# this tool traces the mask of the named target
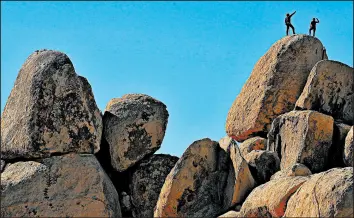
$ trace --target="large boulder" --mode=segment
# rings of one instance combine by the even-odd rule
[[[267,139],[260,137],[254,137],[249,139],[248,139],[243,142],[239,145],[242,156],[244,157],[249,153],[254,150],[265,150],[266,148],[267,143]]]
[[[339,62],[330,60],[324,60],[317,63],[312,69],[302,93],[296,103],[296,109],[315,110],[325,114],[331,115],[334,119],[350,125],[354,125],[354,73],[353,68]]]
[[[96,217],[121,217],[121,214],[118,195],[112,183],[101,167],[96,158],[90,154],[71,154],[61,156],[56,156],[44,159],[39,162],[30,161],[24,162],[17,162],[7,166],[1,176],[1,217],[8,217],[37,216],[40,217],[81,217],[85,216]]]
[[[226,130],[228,135],[238,141],[242,141],[255,136],[265,136],[269,130],[273,119],[282,114],[293,110],[297,99],[300,95],[306,83],[308,75],[315,64],[322,59],[322,55],[323,45],[317,38],[306,35],[294,35],[285,37],[273,44],[266,54],[260,58],[254,67],[252,73],[234,102],[228,113],[226,124]]]
[[[336,168],[314,175],[298,189],[296,193],[289,199],[284,217],[353,217],[353,167],[347,167],[345,168]]]
[[[285,169],[297,163],[305,164],[313,173],[315,173],[322,171],[327,167],[328,161],[328,152],[332,143],[333,129],[334,122],[332,117],[313,111],[293,111],[277,117],[273,122],[272,128],[268,135],[267,150],[278,152],[278,156],[281,160],[281,169]]]
[[[354,162],[354,150],[353,152],[354,148],[353,131],[353,126],[352,126],[345,139],[344,155],[344,161],[347,166],[352,166],[353,168]]]
[[[240,212],[242,217],[282,217],[285,212],[287,202],[290,197],[308,178],[302,177],[286,177],[275,180],[272,180],[266,183],[255,188],[247,198],[243,204]]]
[[[328,152],[330,154],[329,156],[328,165],[328,169],[332,168],[341,167],[345,167],[344,158],[345,140],[346,136],[347,136],[351,126],[341,123],[336,122],[334,123],[332,144]]]
[[[120,98],[112,99],[107,105],[103,116],[104,130],[103,136],[109,145],[111,158],[111,163],[114,169],[121,172],[132,166],[147,155],[152,154],[159,149],[164,137],[169,115],[165,104],[147,95],[141,94],[128,94]]]
[[[203,139],[194,142],[189,146],[168,175],[162,188],[154,212],[154,217],[214,217],[223,213],[230,207],[233,195],[234,180],[234,172],[230,158],[226,152],[220,148],[218,143],[209,139]]]
[[[268,182],[273,174],[280,170],[280,161],[276,153],[275,152],[259,150],[253,150],[253,151],[246,155],[245,158],[249,166],[249,168],[257,184],[262,184]]]
[[[154,209],[156,205],[161,189],[164,183],[167,176],[170,172],[179,158],[174,156],[162,154],[158,154],[150,157],[140,162],[132,174],[132,177],[130,187],[130,194],[132,206],[132,213],[133,217],[153,217]]]
[[[302,164],[297,163],[287,168],[280,171],[279,171],[272,176],[271,176],[270,180],[275,180],[283,177],[296,176],[308,176],[312,175],[312,173],[306,166]]]
[[[41,50],[30,55],[22,67],[19,73],[4,109],[1,119],[1,159],[28,158],[39,158],[48,157],[55,154],[74,152],[79,153],[94,153],[98,151],[102,132],[102,119],[94,99],[90,86],[85,78],[81,77],[76,74],[72,63],[66,54],[56,51]]]

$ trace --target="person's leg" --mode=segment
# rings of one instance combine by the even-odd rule
[[[315,36],[316,28],[314,28],[313,31],[313,36]]]
[[[288,36],[289,26],[290,25],[286,25],[287,27],[286,32],[287,37]]]
[[[290,26],[292,29],[294,35],[295,33],[295,29],[291,23]]]
[[[311,37],[311,27],[309,30],[309,34]]]

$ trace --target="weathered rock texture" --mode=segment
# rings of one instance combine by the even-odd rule
[[[69,58],[64,54],[60,52],[43,50],[31,54],[22,67],[19,73],[14,86],[6,103],[1,119],[1,159],[49,157],[52,154],[73,152],[82,153],[93,153],[98,151],[102,132],[102,119],[99,111],[97,107],[89,84],[86,79],[77,75]]]
[[[235,180],[234,181],[233,194],[231,203],[231,207],[237,204],[241,204],[247,196],[256,185],[256,182],[249,168],[249,166],[246,161],[242,156],[240,150],[238,146],[232,138],[229,142],[228,146],[221,147],[227,152],[227,153],[230,157],[232,162],[233,167],[234,175],[231,179]],[[231,189],[230,192],[232,191]]]
[[[328,166],[327,169],[339,167],[344,167],[346,166],[344,162],[344,153],[343,153],[345,145],[345,139],[351,127],[351,126],[341,123],[334,122],[336,123],[334,123],[332,144],[328,152],[329,154]]]
[[[249,166],[251,172],[257,183],[258,184],[262,184],[269,181],[272,175],[276,173],[276,172],[280,170],[280,161],[276,153],[275,152],[259,150],[253,150],[253,151],[246,155],[245,159],[247,162]]]
[[[327,167],[328,159],[328,152],[332,143],[333,129],[333,118],[315,111],[293,111],[277,117],[273,122],[272,128],[268,135],[267,150],[276,151],[281,161],[281,169],[285,169],[297,163],[301,163],[307,166],[314,173],[319,172]]]
[[[244,157],[249,153],[254,150],[265,150],[266,148],[267,143],[267,139],[260,137],[254,137],[249,139],[248,139],[243,142],[239,145],[242,156]]]
[[[124,171],[146,156],[155,152],[160,146],[164,137],[169,115],[165,105],[161,102],[147,95],[139,94],[129,94],[119,98],[113,99],[107,104],[103,118],[104,126],[104,137],[107,141],[110,147],[111,161],[112,166],[118,171]]]
[[[344,156],[344,161],[347,166],[352,166],[353,168],[354,163],[353,158],[354,160],[354,149],[353,130],[353,126],[352,126],[346,137],[345,141]]]
[[[290,197],[308,178],[302,177],[287,177],[285,178],[281,178],[276,180],[272,180],[262,185],[255,188],[247,198],[243,204],[240,212],[242,217],[280,217],[284,215],[286,207],[287,202]]]
[[[236,218],[241,217],[241,216],[240,212],[232,211],[230,211],[220,216],[217,217],[222,218],[227,218],[225,217],[232,218]]]
[[[283,177],[296,176],[309,176],[313,174],[311,172],[305,165],[297,163],[283,170],[279,171],[272,176],[271,179],[271,180],[275,180]]]
[[[6,164],[4,160],[1,160],[0,168],[0,172],[2,172],[5,167]]]
[[[317,63],[312,69],[302,93],[296,103],[296,108],[299,108],[307,110],[315,110],[325,114],[331,115],[334,119],[350,125],[354,125],[354,69],[340,62],[328,60],[324,60]]]
[[[234,102],[228,114],[226,125],[226,130],[228,135],[238,141],[242,141],[255,136],[265,136],[269,130],[273,119],[279,115],[293,110],[297,99],[300,95],[306,83],[307,78],[312,68],[322,57],[322,52],[323,48],[322,44],[317,38],[305,35],[294,35],[285,37],[273,44],[267,52],[256,64],[249,78]]]
[[[214,217],[227,211],[231,204],[234,184],[234,176],[231,162],[229,157],[225,151],[220,148],[218,143],[209,139],[202,139],[195,142],[188,147],[182,156],[168,175],[162,188],[159,197],[154,213],[154,217]]]
[[[132,180],[130,184],[131,197],[132,205],[132,213],[133,217],[153,217],[154,212],[154,208],[156,204],[162,187],[165,181],[165,179],[178,160],[178,158],[174,156],[167,155],[161,154],[157,154],[159,155],[154,155],[142,161],[133,172]]]
[[[73,217],[87,216],[94,217],[121,217],[118,195],[112,183],[107,176],[94,156],[87,154],[67,154],[69,155],[59,156],[43,159],[41,163],[32,161],[14,163],[5,168],[5,170],[1,175],[1,217],[37,216],[42,217]]]
[[[284,217],[353,217],[353,167],[348,167],[346,168],[337,168],[314,175],[298,189],[296,193],[289,199]]]

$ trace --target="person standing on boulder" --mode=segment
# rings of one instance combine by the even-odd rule
[[[288,35],[289,29],[289,27],[292,28],[293,34],[295,34],[295,29],[291,23],[291,18],[296,12],[295,10],[290,16],[288,13],[286,14],[285,23],[287,27],[286,34],[287,35]]]
[[[310,24],[309,35],[311,35],[311,30],[313,30],[313,36],[315,36],[316,28],[316,24],[320,22],[319,21],[317,18],[313,18],[313,19]]]

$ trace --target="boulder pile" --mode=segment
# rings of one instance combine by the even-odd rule
[[[58,51],[46,50],[37,51],[29,56],[20,71],[2,114],[1,125],[1,217],[40,217],[44,216],[77,217],[353,217],[353,137],[354,75],[353,68],[322,56],[324,47],[318,38],[306,35],[294,35],[285,37],[273,44],[267,52],[256,64],[249,78],[231,106],[226,119],[226,136],[218,141],[207,138],[196,140],[188,147],[180,158],[166,154],[153,154],[161,147],[167,127],[169,114],[164,103],[146,94],[129,94],[109,100],[102,115],[97,106],[88,80],[76,74],[74,67],[68,56]]]

